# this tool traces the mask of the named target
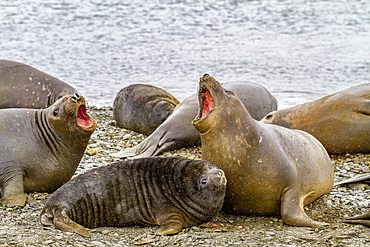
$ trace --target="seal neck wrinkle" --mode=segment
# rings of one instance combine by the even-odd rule
[[[47,112],[46,110],[35,111],[35,117],[34,119],[36,127],[36,132],[39,138],[37,139],[39,140],[53,153],[56,158],[60,155],[60,149],[58,139],[55,135],[53,130],[49,122],[48,123]]]

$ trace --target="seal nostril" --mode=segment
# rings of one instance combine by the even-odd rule
[[[78,101],[81,97],[78,93],[77,93],[75,93],[74,96],[75,96]]]
[[[74,95],[72,96],[71,96],[70,100],[75,103],[77,103],[77,99],[75,95]]]

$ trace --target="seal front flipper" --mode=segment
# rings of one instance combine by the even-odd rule
[[[303,197],[302,199],[298,190],[298,186],[292,186],[285,188],[282,193],[281,202],[281,209],[280,209],[283,222],[289,225],[298,226],[316,227],[320,227],[327,226],[327,223],[315,221],[308,217],[305,213],[303,209]]]
[[[360,215],[353,217],[348,218],[343,221],[345,223],[360,224],[365,226],[370,227],[370,212],[367,213],[362,215]]]
[[[68,216],[65,209],[59,209],[53,210],[49,208],[45,208],[42,212],[40,216],[40,220],[42,225],[47,226],[52,226],[52,225],[59,229],[63,231],[69,232],[76,233],[84,237],[90,237],[90,235],[87,228],[86,228],[71,220]]]
[[[3,196],[1,200],[2,205],[7,207],[12,206],[19,206],[23,207],[25,205],[26,201],[26,195],[24,194],[23,185],[23,175],[21,171],[15,172],[17,171],[14,171],[7,174],[5,173],[6,178],[4,179],[2,191]]]
[[[184,218],[183,217],[180,213],[174,213],[166,215],[165,220],[164,218],[160,224],[160,227],[156,230],[155,234],[158,235],[172,235],[177,233],[181,231],[183,227]]]

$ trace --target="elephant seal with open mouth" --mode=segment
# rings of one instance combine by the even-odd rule
[[[26,201],[25,192],[53,192],[72,177],[83,155],[91,135],[96,127],[96,122],[89,115],[86,111],[85,99],[77,93],[73,95],[65,95],[48,108],[44,109],[26,109],[18,108],[4,109],[0,110],[0,184],[1,200],[4,205],[11,206],[24,206]]]
[[[272,215],[281,214],[283,221],[288,225],[318,227],[326,224],[311,219],[305,214],[303,206],[310,203],[322,195],[330,192],[333,186],[334,178],[334,169],[330,159],[324,147],[312,136],[305,132],[262,123],[253,119],[236,94],[223,88],[214,78],[207,74],[200,79],[199,86],[199,109],[197,117],[193,121],[194,126],[200,133],[202,145],[202,159],[210,161],[224,171],[228,181],[224,206],[225,211],[251,215]]]

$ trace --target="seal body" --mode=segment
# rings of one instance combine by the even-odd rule
[[[182,158],[155,157],[124,161],[90,170],[74,178],[57,190],[49,199],[40,215],[41,223],[46,226],[53,225],[65,231],[74,232],[87,237],[90,235],[85,227],[91,228],[105,226],[161,225],[156,233],[161,235],[174,234],[178,232],[183,228],[214,220],[221,209],[225,194],[226,184],[226,178],[223,171],[219,169],[209,162],[200,160],[193,160]]]
[[[200,134],[202,143],[202,159],[210,161],[224,170],[228,181],[224,207],[227,211],[236,213],[254,215],[268,215],[281,214],[283,220],[286,224],[300,226],[321,226],[325,224],[310,219],[303,210],[303,206],[313,201],[320,196],[330,192],[333,186],[334,178],[334,170],[329,157],[323,146],[312,136],[305,132],[262,123],[253,119],[235,93],[224,89],[214,78],[206,74],[200,79],[199,88],[199,112],[193,123]]]
[[[85,99],[81,96],[77,94],[65,96],[46,109],[0,109],[0,190],[3,204],[11,206],[24,206],[26,199],[24,192],[52,192],[70,179],[74,173],[82,157],[89,140],[90,136],[96,127],[96,122],[87,114],[86,110]]]
[[[314,101],[270,113],[261,121],[265,123],[274,124],[293,129],[299,129],[308,132],[318,139],[324,146],[328,152],[333,154],[350,153],[370,153],[370,83],[367,83],[349,88]]]
[[[173,112],[154,132],[138,145],[113,155],[118,158],[133,157],[137,158],[155,156],[163,152],[190,146],[200,145],[200,136],[192,124],[192,121],[196,115],[199,107],[198,97],[196,93],[178,104]],[[267,89],[260,85],[253,83],[227,83],[223,86],[230,90],[234,90],[239,96],[242,102],[248,110],[252,113],[252,117],[259,120],[272,109],[277,109],[277,100],[269,93]]]
[[[31,108],[36,109],[47,108],[64,95],[77,93],[77,90],[64,82],[57,79],[30,66],[17,62],[5,60],[0,60],[0,108]]]
[[[133,84],[124,88],[117,94],[113,104],[113,116],[119,127],[135,131],[146,135],[150,135],[173,111],[178,104],[178,100],[170,94],[162,89],[154,86],[141,84]]]

